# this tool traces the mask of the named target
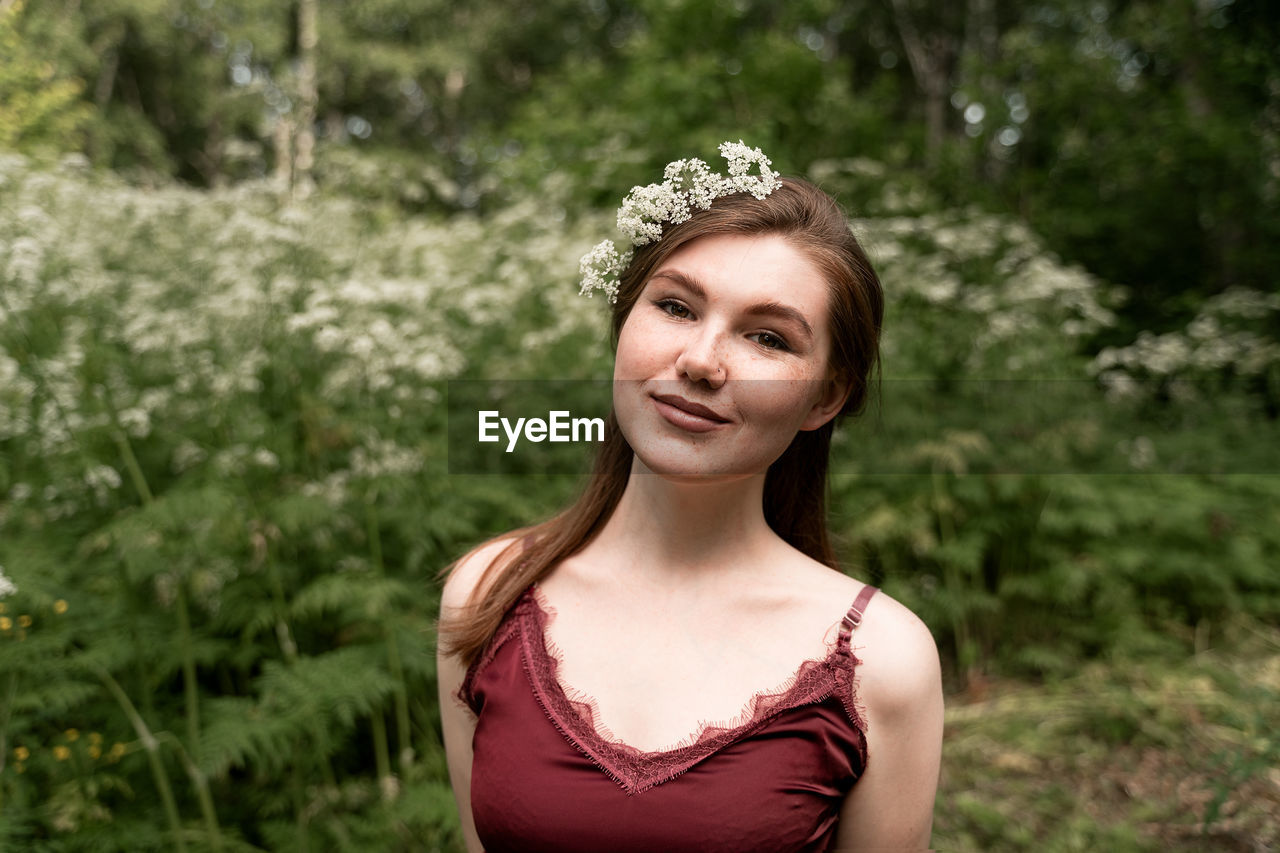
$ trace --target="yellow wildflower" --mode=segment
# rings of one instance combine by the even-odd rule
[[[21,614],[18,619],[18,623],[20,627],[25,628],[30,627],[32,623],[32,619],[30,615],[26,614]]]
[[[99,746],[95,744],[96,745],[90,745],[88,749],[88,753],[91,759],[98,759],[101,754],[101,750]]]
[[[8,617],[0,617],[0,630],[8,632],[12,627],[12,620]]]
[[[59,599],[54,602],[53,607],[54,612],[60,615],[66,613],[68,609],[68,605],[66,601],[62,599]]]
[[[114,761],[118,760],[125,754],[126,748],[122,743],[117,742],[113,744],[109,754],[109,758]]]
[[[28,749],[24,746],[19,746],[13,749],[14,758],[18,761],[24,761],[28,759],[30,754]]]
[[[69,728],[64,733],[64,735],[69,742],[74,742],[79,739],[80,734],[78,730],[74,728]]]
[[[53,752],[55,759],[59,761],[63,761],[69,758],[71,753],[69,748],[62,745],[54,747]]]

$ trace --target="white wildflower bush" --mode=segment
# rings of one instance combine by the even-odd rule
[[[1090,371],[1121,395],[1139,381],[1156,388],[1159,384],[1147,381],[1157,378],[1184,379],[1190,385],[1215,379],[1238,381],[1264,393],[1274,405],[1280,401],[1280,347],[1275,333],[1280,326],[1280,293],[1265,293],[1241,287],[1233,287],[1207,299],[1184,329],[1160,334],[1143,332],[1130,344],[1120,347],[1103,347],[1090,362]]]
[[[1220,446],[1232,447],[1236,470],[1274,472],[1275,423],[1280,415],[1280,294],[1265,293],[1237,286],[1205,299],[1185,327],[1158,334],[1143,330],[1128,345],[1101,347],[1086,367],[1103,389],[1112,407],[1179,424],[1185,432],[1212,433]],[[1212,455],[1216,448],[1204,448],[1191,444],[1184,453]]]
[[[247,844],[263,849],[398,845],[397,826],[410,828],[421,849],[435,849],[457,831],[441,755],[433,736],[435,573],[495,522],[513,525],[544,506],[545,498],[493,485],[492,478],[447,478],[443,423],[447,379],[462,376],[539,376],[542,359],[559,359],[567,376],[594,374],[576,343],[602,337],[607,319],[545,283],[573,281],[574,260],[600,223],[567,224],[550,209],[555,191],[484,219],[402,220],[385,210],[330,197],[292,206],[263,184],[204,194],[173,186],[142,189],[73,168],[46,173],[8,156],[0,161],[0,554],[5,590],[0,626],[0,696],[17,696],[0,715],[0,847],[92,838],[112,849],[173,849],[174,832],[200,838],[201,848]],[[558,501],[569,484],[551,480],[544,493]],[[87,738],[68,743],[66,728],[94,734],[91,755]]]
[[[1007,218],[970,211],[855,220],[854,224],[890,296],[883,352],[887,376],[953,370],[955,377],[1004,378],[1084,378],[1079,357],[1081,339],[1113,324],[1116,295],[1081,269],[1065,267],[1047,254],[1043,246],[1025,226]],[[930,322],[927,336],[916,324]]]
[[[1218,393],[1178,400],[1173,412],[1129,405],[1099,368],[1120,366],[1137,384],[1162,371],[1170,349],[1182,354],[1179,367],[1201,366],[1200,378],[1266,370],[1275,350],[1261,323],[1269,298],[1229,293],[1209,302],[1193,324],[1202,347],[1149,345],[1152,336],[1091,356],[1087,342],[1113,325],[1124,291],[1057,261],[1022,223],[973,211],[927,211],[921,195],[904,202],[890,186],[871,206],[883,215],[853,222],[887,290],[881,402],[836,437],[832,501],[840,534],[873,579],[907,602],[933,627],[960,683],[1001,657],[1004,666],[1031,673],[1064,672],[1100,649],[1143,653],[1186,638],[1177,628],[1242,611],[1273,619],[1280,611],[1280,581],[1268,567],[1280,554],[1275,522],[1275,453],[1249,454],[1248,448],[1277,445],[1277,422],[1258,411],[1263,397],[1219,382],[1204,384]],[[1256,324],[1246,333],[1220,318],[1250,312]],[[1183,463],[1202,476],[1175,476]],[[1176,636],[1151,626],[1173,622]],[[839,164],[825,164],[831,179]]]
[[[139,188],[71,166],[48,172],[10,156],[0,160],[0,848],[174,850],[177,837],[200,849],[444,849],[460,838],[437,731],[432,625],[438,601],[438,570],[484,536],[544,517],[574,493],[573,477],[450,476],[445,416],[449,379],[598,379],[610,376],[606,302],[578,297],[578,257],[615,226],[610,215],[572,209],[569,188],[550,181],[542,194],[484,215],[431,220],[330,196],[291,205],[264,184],[203,193],[175,187]],[[1088,475],[1089,455],[1135,437],[1133,427],[1110,413],[1084,341],[1111,322],[1112,293],[1085,273],[1058,264],[1023,226],[998,218],[959,211],[885,215],[855,221],[886,287],[883,408],[841,429],[832,459],[832,522],[849,568],[917,607],[962,675],[982,666],[1058,672],[1084,654],[1177,642],[1166,629],[1237,610],[1275,614],[1276,488],[1267,478]],[[1020,433],[1022,411],[964,390],[972,379],[1074,379],[1092,398],[1048,395],[1055,430]],[[875,418],[900,434],[873,455]],[[985,473],[993,457],[1029,465],[1024,471]],[[924,383],[904,406],[904,382]]]

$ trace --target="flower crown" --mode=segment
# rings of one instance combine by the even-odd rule
[[[740,141],[736,143],[725,141],[718,150],[728,163],[728,177],[712,172],[706,163],[696,158],[677,160],[665,166],[663,182],[633,187],[617,211],[617,228],[629,239],[631,247],[620,253],[613,240],[602,241],[580,259],[581,284],[580,294],[590,297],[597,290],[603,291],[611,302],[616,302],[619,284],[618,277],[631,261],[634,248],[660,240],[665,222],[674,225],[687,221],[696,209],[707,210],[717,198],[745,191],[761,201],[780,186],[779,173],[770,170],[771,160],[758,148],[749,148]],[[758,174],[751,174],[753,165],[758,166]]]

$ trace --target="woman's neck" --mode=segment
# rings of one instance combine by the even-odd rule
[[[779,540],[765,520],[763,510],[764,473],[740,479],[675,481],[651,473],[635,460],[626,488],[610,518],[588,548],[625,556],[635,572],[650,574],[655,582],[665,584],[688,580],[708,580],[736,569],[750,568],[777,547]]]

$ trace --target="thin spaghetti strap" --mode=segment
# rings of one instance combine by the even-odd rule
[[[879,589],[869,585],[865,585],[856,598],[850,609],[843,618],[838,638],[838,642],[841,647],[847,647],[853,630],[861,623],[867,604],[872,597]]]

